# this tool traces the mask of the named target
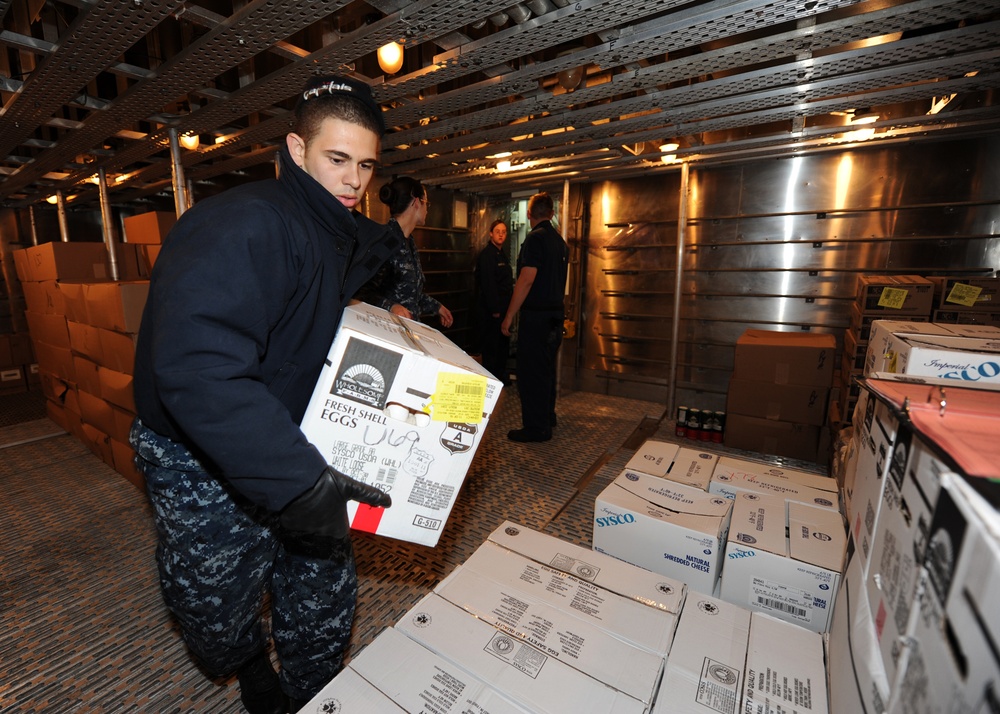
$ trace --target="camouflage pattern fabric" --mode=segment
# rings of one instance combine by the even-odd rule
[[[305,557],[288,552],[275,535],[273,515],[248,503],[207,470],[189,450],[134,421],[129,440],[137,453],[136,465],[144,475],[157,526],[158,542],[156,556],[164,601],[179,623],[186,643],[207,670],[214,676],[228,675],[267,645],[261,618],[264,594],[269,588],[272,634],[281,665],[281,685],[286,694],[296,699],[311,699],[338,672],[349,641],[357,591],[357,580],[352,550],[330,560]]]

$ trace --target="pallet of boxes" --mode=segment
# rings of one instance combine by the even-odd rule
[[[734,371],[727,393],[727,419],[724,443],[730,447],[814,462],[827,462],[830,441],[827,425],[827,409],[833,374],[836,340],[832,335],[747,329],[736,342]]]
[[[128,435],[135,412],[132,388],[135,337],[148,290],[148,268],[135,245],[117,244],[115,265],[119,279],[112,279],[113,269],[105,243],[55,241],[15,251],[14,260],[25,297],[25,315],[38,365],[39,384],[46,398],[47,414],[54,422],[86,444],[102,460],[138,486],[142,478],[133,465]]]
[[[862,378],[844,490],[850,537],[850,560],[838,596],[829,647],[830,680],[843,686],[830,688],[833,711],[926,712],[995,710],[1000,673],[996,644],[1000,631],[1000,613],[995,604],[1000,595],[1000,491],[1000,448],[995,434],[1000,433],[1000,379],[972,382],[951,377],[872,372]],[[978,360],[974,354],[964,358],[969,366]],[[954,351],[949,359],[963,359]]]
[[[926,278],[915,275],[880,275],[862,274],[857,278],[855,299],[851,306],[850,324],[844,335],[843,354],[838,384],[839,404],[838,412],[843,423],[849,424],[860,391],[856,380],[864,371],[864,362],[870,338],[872,325],[875,321],[888,319],[903,321],[913,324],[929,322],[934,300],[934,284]]]

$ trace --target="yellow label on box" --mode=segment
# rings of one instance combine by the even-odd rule
[[[439,372],[435,391],[431,401],[431,412],[432,420],[437,421],[468,423],[478,423],[482,421],[487,387],[487,378],[483,376],[459,373]]]
[[[974,307],[982,291],[982,288],[956,282],[946,299],[945,302],[958,304],[969,307]]]
[[[900,288],[885,287],[882,292],[878,302],[878,306],[896,309],[901,309],[908,294],[908,290]]]

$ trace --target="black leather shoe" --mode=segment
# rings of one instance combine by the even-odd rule
[[[242,702],[248,714],[286,714],[288,707],[287,697],[280,688],[278,675],[275,671],[267,653],[262,651],[241,666],[237,672]]]
[[[543,442],[551,439],[551,432],[542,432],[526,429],[510,430],[507,436],[509,440],[517,442]]]

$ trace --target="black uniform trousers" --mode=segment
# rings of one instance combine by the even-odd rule
[[[562,309],[539,311],[522,308],[519,318],[516,367],[518,386],[521,403],[523,428],[533,433],[550,434],[555,416],[556,386],[556,359],[562,339],[564,315]]]

